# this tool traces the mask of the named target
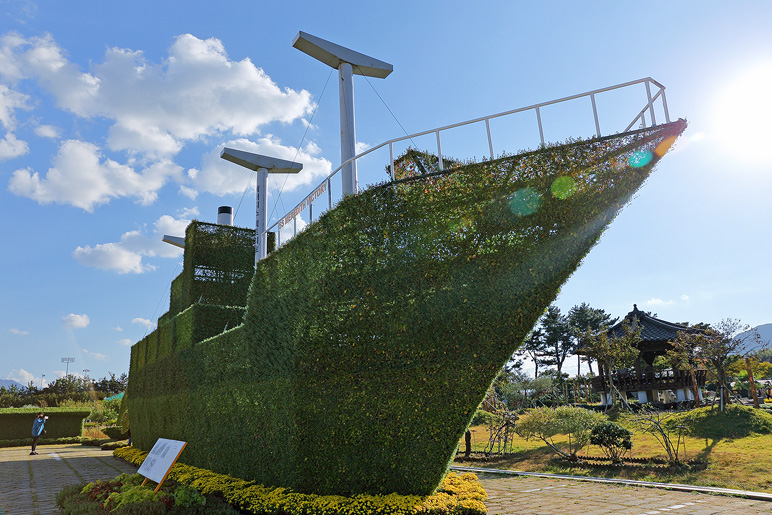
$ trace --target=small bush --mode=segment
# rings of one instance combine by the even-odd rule
[[[611,458],[613,462],[617,463],[621,461],[621,456],[632,448],[631,432],[620,425],[610,421],[599,424],[592,429],[590,436],[590,443],[599,446],[607,457]]]
[[[491,425],[495,422],[496,416],[489,412],[482,409],[478,409],[475,413],[470,423],[470,426]]]
[[[98,447],[106,443],[111,442],[111,439],[107,438],[90,438],[84,437],[79,440],[82,445]]]
[[[119,448],[129,446],[128,440],[121,440],[119,441],[113,441],[102,443],[100,446],[101,450],[114,450]]]
[[[106,436],[114,440],[121,440],[125,438],[124,432],[122,428],[118,426],[114,426],[110,427],[106,427],[101,430]]]
[[[605,415],[581,408],[577,408],[570,406],[560,406],[556,408],[543,406],[529,410],[527,416],[520,420],[515,427],[515,431],[518,435],[527,440],[534,438],[540,439],[559,455],[565,458],[575,459],[577,452],[589,442],[592,429],[606,420]],[[567,451],[562,450],[552,439],[560,433],[569,437]]]

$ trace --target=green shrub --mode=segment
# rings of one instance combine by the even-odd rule
[[[673,427],[681,425],[686,427],[689,434],[702,438],[740,438],[754,434],[772,434],[772,415],[764,410],[758,410],[751,407],[735,405],[728,405],[723,413],[716,408],[706,407],[694,409],[674,416],[667,423]]]
[[[608,421],[595,426],[592,430],[590,436],[590,443],[599,446],[606,455],[615,463],[621,461],[621,456],[632,448],[632,433],[620,425],[616,423]]]
[[[102,428],[101,431],[110,438],[114,440],[120,440],[125,437],[125,433],[121,427],[117,426]]]
[[[40,438],[37,445],[49,445],[72,444],[82,443],[83,437],[66,437],[64,438]],[[11,440],[0,440],[0,448],[7,447],[18,447],[31,446],[32,441],[32,437],[28,438]]]
[[[470,423],[470,426],[490,425],[494,423],[496,417],[494,414],[480,408],[475,413]]]
[[[528,410],[527,415],[519,420],[515,427],[515,431],[518,435],[527,440],[534,438],[541,440],[560,456],[573,459],[578,451],[590,441],[590,436],[593,429],[604,422],[606,418],[604,414],[571,406],[560,406],[556,408],[542,406]],[[562,450],[553,438],[558,435],[565,435],[569,436],[567,451]]]
[[[101,450],[114,450],[119,448],[129,446],[128,440],[120,440],[118,441],[111,441],[100,444]]]
[[[91,438],[83,437],[79,440],[81,444],[87,446],[101,447],[103,445],[112,442],[112,440],[108,438]]]
[[[134,445],[149,451],[158,437],[188,441],[183,459],[192,465],[304,493],[331,494],[379,493],[430,494],[441,481],[458,442],[497,373],[619,211],[648,176],[657,158],[644,167],[630,167],[628,159],[637,152],[650,153],[660,142],[685,130],[684,121],[646,131],[571,143],[378,186],[348,197],[256,266],[247,297],[240,274],[253,273],[252,254],[247,267],[234,262],[227,245],[234,233],[193,222],[187,229],[183,284],[173,289],[193,304],[173,317],[176,353],[160,357],[145,339],[133,347],[128,396]],[[244,313],[242,325],[222,333],[227,316]],[[246,232],[238,255],[253,253]],[[246,313],[237,302],[236,290],[245,294]]]

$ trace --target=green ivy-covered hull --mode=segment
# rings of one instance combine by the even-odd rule
[[[555,147],[382,185],[348,198],[258,265],[250,287],[242,326],[191,346],[172,344],[180,349],[140,363],[133,355],[128,397],[134,444],[148,451],[158,437],[189,441],[182,462],[261,482],[319,494],[391,493],[427,495],[439,484],[463,432],[493,379],[584,257],[686,125],[681,121],[653,129]]]

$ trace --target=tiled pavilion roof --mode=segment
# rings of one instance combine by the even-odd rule
[[[640,338],[641,342],[666,342],[674,339],[679,331],[693,332],[697,330],[682,325],[662,320],[654,317],[642,311],[638,310],[637,305],[634,305],[634,309],[626,315],[622,321],[609,329],[609,335],[616,337],[622,336],[624,332],[623,324],[627,323],[635,328],[642,326]]]

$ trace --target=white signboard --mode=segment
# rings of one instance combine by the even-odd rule
[[[139,474],[159,484],[163,482],[171,468],[174,464],[186,445],[186,442],[159,438],[143,462],[138,471]]]

